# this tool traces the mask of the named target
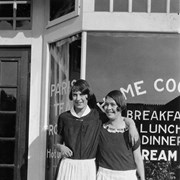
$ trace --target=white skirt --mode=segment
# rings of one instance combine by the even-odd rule
[[[61,164],[60,164],[56,180],[96,180],[96,168],[95,159],[88,159],[82,160],[72,159],[64,158],[61,160]]]
[[[137,170],[132,170],[122,171],[112,170],[100,167],[99,168],[97,175],[97,180],[137,180],[136,171]]]

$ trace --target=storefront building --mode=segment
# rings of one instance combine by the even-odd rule
[[[60,155],[55,148],[57,128],[57,119],[59,114],[70,108],[71,104],[68,97],[71,84],[77,79],[81,78],[87,80],[93,88],[98,100],[102,101],[104,96],[111,90],[120,89],[127,99],[128,107],[127,116],[132,117],[135,121],[141,136],[142,146],[142,152],[146,167],[146,178],[173,179],[178,180],[180,172],[180,97],[180,10],[180,0],[77,0],[0,0],[0,148],[0,179],[11,180],[50,180],[55,177]],[[152,169],[155,173],[152,177]]]

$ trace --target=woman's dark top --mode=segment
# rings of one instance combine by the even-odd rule
[[[75,159],[88,159],[95,158],[96,156],[97,148],[99,140],[99,135],[102,122],[101,123],[100,116],[98,110],[94,109],[91,109],[91,112],[85,116],[78,118],[73,116],[70,111],[65,112],[60,115],[58,121],[58,135],[59,133],[61,139],[61,143],[64,142],[66,146],[70,148],[73,152],[73,156],[70,158]]]
[[[137,149],[140,145],[140,141],[139,139],[133,147],[132,147],[129,142],[129,135],[128,137],[129,132],[126,128],[124,132],[109,132],[106,127],[106,125],[103,125],[101,129],[100,137],[99,142],[98,156],[99,166],[101,166],[101,167],[113,170],[120,170],[122,171],[127,170],[131,170],[136,169],[136,165],[134,159],[133,151]]]

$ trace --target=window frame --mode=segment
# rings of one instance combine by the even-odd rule
[[[48,21],[46,29],[47,28],[48,28],[52,26],[56,25],[68,20],[73,18],[79,16],[80,12],[80,0],[75,0],[75,9],[74,11],[64,15],[58,18],[51,21],[50,20],[50,0],[47,2],[49,3],[48,6]]]
[[[1,141],[5,141],[8,142],[14,141],[14,161],[11,163],[0,163],[0,167],[3,169],[4,168],[13,169],[13,180],[18,180],[20,179],[27,180],[27,176],[28,170],[27,166],[28,162],[28,143],[29,121],[29,101],[30,77],[30,68],[31,58],[30,56],[31,50],[30,46],[23,46],[21,47],[8,47],[10,48],[4,47],[0,47],[0,57],[1,61],[8,62],[17,62],[17,83],[14,85],[10,83],[11,84],[1,84],[0,87],[11,88],[16,89],[16,100],[17,98],[16,105],[16,110],[11,111],[5,110],[1,110],[0,113],[3,114],[16,114],[15,131],[15,132],[14,136],[10,137],[8,136],[0,137]],[[21,172],[23,168],[23,173],[21,173]]]
[[[20,0],[22,1],[15,0],[17,1],[11,0],[7,1],[3,0],[4,1],[0,1],[0,5],[12,4],[13,6],[13,16],[11,17],[0,17],[0,21],[4,21],[3,20],[5,21],[12,20],[13,24],[12,25],[12,29],[0,29],[1,30],[30,30],[32,29],[32,0]],[[15,13],[17,10],[17,8],[20,3],[20,5],[25,4],[30,4],[30,17],[17,17],[17,14]],[[21,20],[29,20],[31,25],[30,25],[31,27],[28,29],[18,28],[16,25],[18,20],[19,21]]]

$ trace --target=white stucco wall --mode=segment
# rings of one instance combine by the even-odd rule
[[[96,1],[94,0],[86,0],[86,4],[85,2],[83,6],[82,28],[82,30],[89,31],[109,31],[130,32],[156,32],[161,33],[159,32],[168,33],[180,33],[180,17],[178,13],[158,13],[142,12],[138,13],[132,12],[94,12],[95,5],[92,3]],[[131,3],[130,6],[132,6]],[[132,9],[132,7],[129,8]],[[111,3],[113,2],[112,0]]]

